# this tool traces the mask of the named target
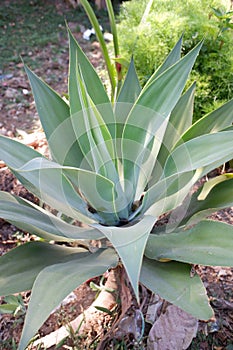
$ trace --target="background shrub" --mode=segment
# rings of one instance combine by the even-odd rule
[[[216,17],[213,12],[212,7],[219,9],[224,13],[230,10],[231,0],[179,0],[175,1],[163,0],[154,0],[150,13],[145,22],[139,26],[143,13],[149,0],[131,0],[133,1],[123,3],[120,11],[118,28],[121,51],[121,55],[129,59],[133,52],[137,70],[142,84],[145,84],[148,78],[158,67],[180,37],[183,32],[184,38],[183,55],[192,48],[205,36],[205,42],[190,79],[198,81],[196,96],[194,119],[198,119],[205,113],[209,112],[223,103],[233,97],[233,31],[231,28],[221,31],[225,28],[223,21]]]

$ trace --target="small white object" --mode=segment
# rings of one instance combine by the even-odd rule
[[[91,36],[92,32],[90,29],[86,29],[88,30],[84,31],[83,35],[83,39],[84,39],[88,41],[89,41]]]
[[[106,33],[108,32],[104,33],[104,37],[105,41],[109,42],[113,41],[113,35],[110,33]]]
[[[94,28],[90,28],[92,29],[88,29],[84,31],[83,35],[83,39],[84,39],[88,41],[89,41],[92,35],[95,35],[95,31]],[[100,24],[100,28],[103,33],[103,28]]]
[[[29,93],[30,92],[26,89],[22,89],[22,91],[24,95],[28,95]]]

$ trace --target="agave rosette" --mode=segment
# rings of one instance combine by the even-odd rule
[[[122,86],[114,101],[110,101],[104,86],[96,72],[68,29],[70,50],[69,85],[68,89],[69,101],[64,99],[26,67],[41,122],[48,142],[50,153],[49,158],[15,140],[0,135],[0,158],[5,162],[21,183],[44,202],[59,212],[57,216],[26,200],[4,192],[0,192],[0,217],[42,239],[18,247],[0,258],[0,294],[5,295],[33,289],[19,349],[24,349],[29,341],[54,308],[76,287],[91,277],[104,273],[108,268],[116,266],[120,257],[137,298],[139,281],[159,295],[200,319],[208,319],[213,315],[205,290],[199,276],[190,277],[190,264],[233,266],[232,250],[233,246],[233,228],[228,224],[203,219],[218,208],[230,207],[233,202],[233,180],[230,174],[214,179],[208,189],[205,185],[192,195],[190,191],[195,182],[211,170],[233,158],[233,100],[192,125],[192,117],[195,83],[183,93],[190,72],[201,48],[202,42],[181,59],[181,38],[160,68],[155,72],[144,87],[140,86],[132,59]],[[94,253],[89,248],[90,239],[96,240],[107,237],[113,247],[103,248]],[[55,244],[50,241],[61,242],[80,241],[83,248],[73,248]],[[159,217],[169,211],[168,222],[164,225],[155,226]],[[70,219],[85,222],[87,229],[70,223]]]

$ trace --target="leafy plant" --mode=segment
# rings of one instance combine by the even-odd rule
[[[122,4],[118,21],[119,44],[121,49],[121,55],[125,58],[129,59],[133,53],[135,64],[140,81],[143,85],[159,66],[165,57],[175,44],[182,33],[184,33],[182,53],[185,54],[197,44],[204,36],[205,40],[199,56],[191,75],[191,80],[197,80],[197,85],[194,115],[195,120],[210,112],[225,102],[233,97],[233,71],[232,46],[233,40],[231,27],[232,25],[232,12],[227,10],[232,6],[230,0],[209,0],[195,1],[189,0],[185,2],[181,0],[176,1],[154,0],[147,20],[139,27],[141,17],[148,2],[147,0],[132,0]]]
[[[220,8],[212,8],[213,14],[218,18],[219,22],[219,35],[220,35],[226,31],[230,29],[233,29],[233,25],[232,21],[233,15],[233,11],[226,11]]]
[[[25,314],[26,313],[26,309],[22,296],[20,295],[14,296],[16,295],[8,295],[3,298],[3,301],[4,303],[0,305],[0,314],[12,314],[15,316],[21,316]]]
[[[56,215],[24,199],[5,192],[0,192],[0,217],[22,229],[36,235],[42,239],[21,245],[0,257],[0,296],[33,289],[18,350],[23,350],[54,308],[75,288],[88,279],[102,274],[109,268],[116,266],[120,259],[127,273],[137,299],[139,282],[172,303],[198,318],[206,320],[212,316],[213,312],[209,304],[205,289],[199,276],[190,277],[190,264],[233,266],[232,250],[233,246],[233,227],[224,223],[202,219],[217,209],[231,206],[233,201],[233,179],[229,176],[207,187],[203,186],[196,192],[190,192],[194,184],[211,170],[232,158],[233,152],[232,136],[233,100],[201,119],[192,126],[192,117],[195,83],[182,95],[187,79],[202,45],[202,41],[181,59],[182,37],[177,43],[164,62],[150,78],[145,86],[141,88],[132,59],[120,92],[110,101],[105,89],[96,72],[69,30],[70,62],[68,89],[69,101],[63,99],[25,65],[31,85],[40,119],[47,138],[50,151],[49,158],[15,140],[0,135],[0,156],[23,185],[51,207],[63,215]],[[90,240],[98,240],[106,237],[110,244],[93,252]],[[71,219],[83,222],[86,228],[69,223]],[[75,242],[81,247],[69,247],[60,243]],[[162,225],[158,218],[167,214],[167,222]]]

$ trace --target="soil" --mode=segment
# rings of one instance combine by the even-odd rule
[[[12,62],[8,65],[7,74],[2,77],[0,92],[1,97],[0,106],[1,113],[0,120],[0,133],[9,137],[16,138],[33,147],[46,155],[47,147],[38,117],[28,81],[21,62],[16,65]],[[193,341],[190,350],[198,349],[202,350],[213,349],[217,350],[226,349],[233,349],[233,269],[229,268],[196,266],[196,270],[201,276],[207,289],[210,300],[215,312],[216,318],[208,323],[200,323],[198,335]],[[65,37],[61,36],[59,45],[64,48],[55,62],[52,58],[53,50],[49,45],[42,50],[33,53],[34,60],[44,63],[39,67],[34,71],[41,77],[45,79],[49,85],[61,94],[65,94],[67,90],[68,52],[68,43]],[[50,316],[39,332],[40,336],[47,334],[72,320],[91,304],[94,299],[95,295],[88,284],[85,283],[73,292],[70,299]],[[0,350],[14,349],[14,342],[18,343],[22,329],[24,315],[14,316],[4,313],[0,318]],[[0,254],[2,255],[17,245],[33,239],[28,233],[20,231],[0,218]],[[0,189],[19,195],[36,203],[38,200],[19,183],[3,163],[0,163]],[[82,37],[82,31],[78,32],[76,23],[69,23],[70,28],[95,67],[101,70],[104,66],[98,42],[86,42]],[[233,209],[229,208],[215,214],[214,219],[223,221],[233,224]],[[72,339],[65,345],[61,345],[58,349],[74,349]],[[57,10],[61,12],[61,6],[65,6],[63,1],[55,1]],[[24,302],[27,306],[30,292],[22,293]],[[86,349],[85,341],[82,340],[80,349]]]

